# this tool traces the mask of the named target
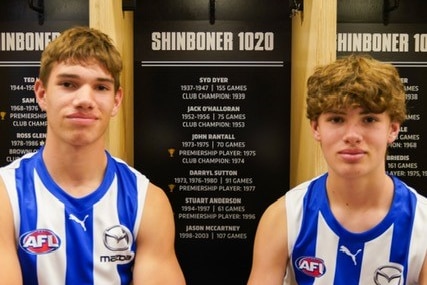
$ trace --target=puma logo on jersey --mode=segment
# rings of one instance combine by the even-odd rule
[[[74,214],[70,214],[69,217],[69,219],[77,223],[82,227],[85,232],[86,230],[85,222],[86,220],[89,216],[90,215],[86,215],[83,220],[78,219]]]
[[[346,246],[342,245],[341,245],[339,250],[344,253],[351,258],[355,266],[357,265],[356,257],[362,250],[360,249],[359,248],[355,254],[352,254],[348,248]]]

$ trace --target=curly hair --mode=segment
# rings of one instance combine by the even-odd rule
[[[51,42],[42,53],[39,75],[40,80],[45,84],[47,84],[53,65],[58,62],[85,64],[91,63],[95,61],[103,65],[114,79],[115,91],[120,87],[120,74],[123,68],[120,54],[109,37],[100,31],[92,28],[81,26],[77,26],[65,31]]]
[[[397,70],[392,64],[381,62],[368,55],[352,55],[340,58],[333,63],[317,67],[312,75],[308,78],[307,85],[307,95],[306,102],[307,104],[306,115],[309,120],[313,121],[317,120],[321,113],[334,110],[359,107],[373,113],[380,113],[387,112],[392,120],[401,123],[406,119],[406,113],[405,94],[404,87]]]

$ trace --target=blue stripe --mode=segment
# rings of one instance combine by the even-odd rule
[[[415,195],[410,191],[407,188],[401,181],[394,179],[395,187],[395,197],[396,202],[391,210],[391,211],[395,217],[395,221],[390,258],[390,262],[398,263],[404,266],[404,275],[405,281],[407,280],[408,266],[408,257],[411,240],[413,224],[415,215],[416,201]]]
[[[19,203],[21,224],[20,223],[19,235],[21,236],[27,232],[35,230],[37,225],[37,208],[34,184],[34,169],[35,159],[21,159],[20,163],[20,167],[16,169],[16,185]],[[21,265],[22,274],[24,279],[23,282],[26,285],[38,285],[37,276],[36,264],[37,262],[37,255],[33,255],[26,253],[20,246],[18,249],[18,254]],[[40,156],[38,153],[36,156]]]
[[[337,255],[335,272],[334,281],[334,285],[339,285],[343,284],[350,285],[355,285],[359,284],[363,254],[364,242],[358,242],[355,240],[346,240],[340,239],[340,243],[337,251]],[[345,248],[349,250],[351,254],[355,255],[356,264],[354,264],[353,259],[345,253],[340,251],[341,246],[345,246]],[[358,250],[363,250],[357,254]]]
[[[67,239],[66,254],[67,258],[66,277],[66,285],[87,284],[93,284],[94,280],[93,273],[94,275],[93,248],[93,214],[92,209],[84,212],[65,211],[66,241]],[[70,220],[70,214],[75,215],[82,222],[87,214],[88,216],[85,222],[86,232],[80,224],[74,221]]]

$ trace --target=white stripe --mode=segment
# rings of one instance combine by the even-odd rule
[[[286,275],[284,281],[284,285],[296,284],[295,279],[293,261],[291,257],[297,237],[300,232],[302,222],[303,212],[303,200],[305,195],[307,191],[307,188],[311,181],[307,181],[295,187],[286,193],[285,199],[286,209],[286,216],[288,243],[288,250],[289,258],[286,271]]]
[[[40,61],[0,61],[0,67],[39,67],[40,65]]]
[[[61,238],[61,244],[60,248],[48,254],[37,255],[37,271],[39,284],[65,284],[66,260],[66,240],[64,205],[54,196],[47,190],[37,174],[36,170],[34,170],[34,178],[36,198],[38,210],[37,223],[37,229],[55,229],[55,233]],[[64,213],[62,214],[52,215],[52,213]],[[55,270],[50,270],[50,268],[55,268]]]
[[[316,246],[316,252],[315,256],[323,259],[326,267],[326,273],[320,278],[316,278],[313,284],[315,285],[326,284],[334,284],[335,271],[336,259],[337,257],[339,238],[329,227],[326,222],[321,213],[319,211],[318,220],[318,224]]]
[[[257,67],[284,67],[284,61],[141,61],[141,67],[151,67],[155,66],[160,67],[173,67],[171,66],[180,67],[187,67],[202,66],[213,67],[217,66],[226,67]]]
[[[361,266],[361,273],[360,278],[359,285],[373,284],[373,280],[375,271],[378,267],[385,265],[384,260],[390,260],[390,255],[389,255],[391,248],[393,232],[394,227],[392,226],[385,231],[382,235],[370,241],[365,243],[363,254],[363,258]],[[369,262],[365,261],[369,259]]]
[[[108,190],[101,200],[94,206],[93,213],[94,217],[101,217],[93,221],[94,253],[94,265],[97,270],[96,274],[94,274],[94,284],[120,284],[120,278],[117,270],[112,270],[111,264],[107,262],[100,262],[99,258],[106,255],[109,256],[112,254],[105,246],[103,242],[103,234],[106,229],[112,226],[120,224],[118,215],[117,214],[117,198],[118,194],[117,183],[117,177],[115,176]]]
[[[138,201],[138,206],[137,213],[135,221],[134,228],[129,230],[133,231],[133,233],[136,240],[140,226],[140,225],[144,208],[147,191],[149,180],[144,176],[143,176],[135,171],[134,169],[130,168],[135,174],[137,178]]]
[[[16,243],[19,243],[19,239],[20,219],[19,209],[18,194],[16,188],[15,169],[9,168],[10,167],[1,170],[0,174],[2,178],[6,188],[8,194],[12,209],[15,229],[15,237],[18,242]]]
[[[301,228],[303,213],[303,200],[305,195],[307,191],[307,188],[311,181],[300,184],[286,193],[285,201],[286,203],[287,227],[288,245],[288,251],[290,255],[293,251],[294,245]]]

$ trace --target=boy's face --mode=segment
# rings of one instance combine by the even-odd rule
[[[35,92],[38,103],[42,110],[46,111],[48,123],[48,135],[62,141],[76,146],[89,144],[101,140],[108,126],[109,121],[111,117],[117,114],[122,98],[122,90],[114,91],[114,81],[111,75],[97,61],[89,62],[85,65],[75,64],[69,64],[65,62],[55,63],[52,68],[48,82],[46,82],[46,87],[39,79],[35,84]]]
[[[387,146],[393,142],[397,137],[400,128],[400,124],[396,122],[391,122],[388,114],[384,112],[379,114],[369,113],[365,112],[362,108],[350,108],[348,109],[333,111],[321,114],[317,121],[312,121],[311,125],[314,137],[320,144],[330,173],[351,178],[385,171],[385,155],[387,150]]]

